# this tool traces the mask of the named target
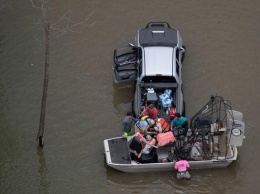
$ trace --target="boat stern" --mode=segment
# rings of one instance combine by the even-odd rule
[[[131,164],[131,159],[129,150],[128,145],[127,138],[122,137],[118,137],[116,138],[108,139],[104,140],[104,148],[105,152],[106,160],[107,165],[116,164],[121,164],[119,165],[126,164]]]
[[[104,140],[104,152],[106,160],[106,163],[109,164],[111,163],[111,159],[109,147],[108,141],[110,140],[106,139],[108,140]]]

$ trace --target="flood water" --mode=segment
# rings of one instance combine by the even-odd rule
[[[186,193],[223,193],[230,194],[259,193],[260,156],[257,148],[260,141],[259,118],[260,100],[260,54],[260,0],[233,0],[225,1],[213,0],[179,1],[175,0],[109,1],[95,0],[91,1],[81,0],[50,0],[46,5],[46,19],[53,24],[70,11],[70,25],[82,23],[74,26],[73,31],[67,31],[60,36],[51,38],[50,56],[49,83],[44,135],[45,145],[43,149],[39,149],[36,139],[39,125],[44,66],[44,31],[38,23],[42,17],[41,10],[33,6],[29,0],[0,0],[0,7],[0,193],[115,193]],[[152,21],[165,21],[180,31],[186,48],[186,53],[183,65],[183,84],[187,118],[189,118],[206,103],[211,95],[218,94],[231,101],[233,109],[240,111],[244,114],[244,120],[246,124],[246,138],[242,147],[238,148],[239,159],[224,169],[191,170],[192,179],[188,181],[178,181],[175,177],[175,172],[164,172],[129,174],[119,172],[108,167],[104,164],[103,139],[121,135],[121,122],[126,112],[130,109],[134,91],[133,84],[114,84],[112,75],[113,53],[114,49],[126,46],[129,42],[133,42],[136,31]],[[62,21],[54,33],[60,32],[69,23]],[[41,1],[35,0],[35,6],[40,6]]]

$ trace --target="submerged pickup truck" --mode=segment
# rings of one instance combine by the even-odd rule
[[[179,31],[171,28],[169,24],[165,22],[149,22],[145,28],[138,30],[134,44],[130,43],[127,47],[121,48],[114,51],[114,64],[113,68],[114,76],[114,81],[117,83],[131,81],[135,81],[135,92],[132,107],[134,115],[139,115],[143,108],[151,103],[153,103],[157,108],[159,113],[158,116],[164,118],[169,121],[168,111],[170,107],[174,106],[175,110],[185,116],[185,105],[183,97],[182,84],[182,62],[185,51]]]

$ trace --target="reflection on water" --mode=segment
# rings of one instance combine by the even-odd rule
[[[114,83],[113,81],[113,102],[114,108],[118,110],[121,103],[122,104],[129,104],[131,105],[132,100],[133,102],[134,94],[134,86],[135,88],[134,82],[122,83]],[[131,108],[131,107],[132,106],[128,107]]]
[[[3,52],[3,50],[1,46],[2,45],[1,41],[2,42],[4,38],[4,36],[0,34],[0,54],[4,53]]]
[[[191,178],[190,180],[177,180],[176,175],[176,171],[171,172],[167,171],[158,173],[159,172],[137,173],[125,173],[121,172],[109,167],[104,164],[106,169],[106,178],[109,184],[117,190],[123,190],[127,191],[140,192],[148,188],[152,193],[160,192],[164,190],[168,192],[170,189],[177,193],[225,193],[227,190],[231,193],[235,193],[237,190],[236,184],[243,183],[243,176],[240,176],[237,170],[239,169],[239,165],[237,161],[234,161],[228,168],[212,169],[190,170]]]
[[[108,184],[116,188],[116,189],[135,192],[141,192],[145,189],[149,189],[153,193],[155,193],[162,189],[169,189],[170,185],[170,181],[175,181],[174,173],[172,172],[160,172],[159,174],[155,172],[137,173],[124,173],[111,168],[107,166],[106,167],[106,178],[108,182]]]
[[[39,165],[38,169],[39,177],[38,176],[39,182],[39,187],[40,185],[39,191],[43,191],[43,193],[50,193],[49,190],[50,182],[47,177],[48,173],[48,168],[47,170],[46,164],[43,148],[37,147],[37,154],[39,158]]]

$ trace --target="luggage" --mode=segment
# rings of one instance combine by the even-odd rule
[[[142,149],[142,146],[140,142],[137,137],[134,137],[131,142],[129,146],[130,149],[133,150],[134,150],[138,153],[140,153]]]
[[[166,89],[163,94],[159,95],[159,98],[161,102],[162,106],[166,108],[166,107],[169,108],[171,107],[172,100],[173,100],[171,96],[172,90],[168,89]]]
[[[163,146],[171,142],[174,142],[175,140],[175,138],[172,132],[170,130],[169,132],[163,133],[159,133],[157,136],[158,145],[161,146]]]

